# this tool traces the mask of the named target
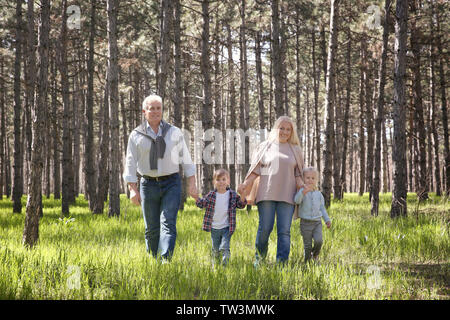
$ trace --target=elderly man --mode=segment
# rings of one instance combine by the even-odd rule
[[[176,238],[176,221],[181,199],[181,180],[179,172],[179,164],[183,166],[184,174],[188,180],[188,194],[193,197],[199,196],[195,182],[195,166],[192,162],[188,148],[180,129],[162,120],[162,98],[156,95],[150,95],[144,99],[142,109],[145,119],[142,124],[131,132],[128,142],[125,168],[123,177],[129,188],[131,201],[137,205],[141,205],[145,224],[145,238],[147,251],[157,258],[159,253],[164,261],[168,261],[172,256],[174,250]],[[140,194],[137,189],[137,171],[142,176],[141,181]]]

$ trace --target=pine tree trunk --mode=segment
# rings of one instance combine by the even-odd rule
[[[22,38],[22,9],[21,11],[22,0],[16,0],[16,23],[15,40],[14,77],[14,129],[13,174],[12,199],[13,203],[13,213],[21,213],[22,207],[21,199],[23,194],[23,157],[21,141],[21,113],[22,107],[20,83],[21,75],[22,45],[23,41]]]
[[[69,86],[67,62],[67,15],[66,11],[67,7],[67,0],[63,0],[62,11],[62,22],[59,47],[60,45],[59,56],[60,54],[59,62],[59,66],[61,77],[61,82],[63,106],[63,121],[62,125],[63,129],[63,135],[62,139],[63,143],[62,164],[63,173],[62,174],[62,215],[69,215],[69,205],[73,199],[74,177],[73,167],[72,144],[72,139],[70,129],[70,120],[71,114],[69,98]]]
[[[393,149],[393,193],[391,209],[391,217],[407,216],[407,204],[406,200],[407,196],[406,154],[406,115],[405,104],[406,106],[405,91],[406,62],[407,38],[408,0],[397,0],[395,17],[396,21],[395,30],[394,70],[394,97],[393,110],[394,138],[392,145]]]
[[[383,193],[386,193],[390,191],[389,166],[389,162],[388,149],[389,147],[387,142],[385,121],[383,121],[382,124],[382,140],[383,168]]]
[[[161,97],[163,101],[163,107],[165,102],[166,90],[166,84],[168,76],[169,71],[170,49],[171,45],[170,36],[172,24],[173,13],[172,0],[161,0],[161,17],[160,52],[161,52],[159,66],[160,68],[158,78],[159,79],[158,86],[158,93]]]
[[[80,88],[79,81],[80,73],[74,76],[73,83],[72,106],[72,115],[73,141],[73,170],[74,174],[73,197],[74,202],[79,194],[79,187],[80,183],[79,179],[80,157],[80,141],[79,118],[79,104],[81,104],[80,93]]]
[[[96,199],[95,200],[93,211],[94,214],[102,214],[104,209],[104,203],[107,199],[108,192],[109,186],[109,178],[110,178],[108,174],[109,170],[109,140],[110,128],[109,121],[110,123],[109,112],[109,89],[108,85],[105,86],[104,93],[103,106],[100,113],[102,118],[101,123],[101,132],[99,144],[99,151],[97,185]],[[109,82],[107,73],[106,79],[106,83],[108,84]]]
[[[320,144],[320,125],[318,109],[319,109],[319,98],[320,76],[320,68],[317,68],[316,64],[315,37],[315,30],[313,27],[312,34],[312,50],[313,72],[314,98],[314,114],[315,128],[316,150],[316,166],[320,176],[321,172],[321,162],[320,149],[321,151]]]
[[[365,165],[366,161],[365,156],[365,145],[364,122],[365,117],[364,98],[365,93],[364,78],[364,62],[366,59],[366,47],[365,38],[361,39],[360,64],[360,90],[359,94],[360,114],[359,139],[359,160],[360,164],[359,179],[359,196],[362,196],[365,191],[365,172],[366,174]]]
[[[47,109],[46,101],[48,86],[48,62],[49,42],[50,20],[50,0],[41,0],[41,18],[39,30],[39,37],[38,72],[37,81],[38,91],[37,98],[33,107],[32,114],[33,121],[32,126],[32,156],[30,168],[31,172],[29,183],[29,191],[26,210],[25,225],[23,235],[23,244],[28,247],[33,247],[37,241],[39,236],[39,215],[41,208],[41,182],[43,163],[43,135],[44,125]]]
[[[182,127],[183,103],[183,89],[182,72],[183,74],[181,57],[182,53],[181,42],[181,9],[180,0],[174,0],[174,22],[173,26],[174,30],[174,49],[175,71],[174,69],[175,77],[175,83],[173,105],[174,125],[180,128]],[[183,187],[182,189],[180,210],[184,210],[184,204],[186,200],[187,196],[186,188]],[[180,166],[180,172],[184,172],[182,166]]]
[[[426,137],[422,97],[421,76],[421,62],[420,60],[421,46],[420,42],[421,38],[421,33],[416,23],[415,19],[411,19],[411,32],[410,43],[413,56],[412,63],[413,78],[414,114],[414,120],[417,130],[416,138],[418,145],[418,157],[417,170],[418,186],[416,191],[420,202],[428,199],[428,193],[429,187],[427,181],[426,147]],[[416,17],[420,14],[415,0],[409,1],[412,11],[411,9],[412,14]]]
[[[372,187],[371,210],[371,214],[374,216],[378,216],[379,208],[380,175],[381,173],[381,147],[382,123],[384,120],[384,100],[386,80],[386,67],[389,32],[389,13],[391,0],[385,0],[385,14],[383,26],[383,39],[381,57],[379,72],[378,101],[377,99],[377,114],[375,124],[375,142],[374,165],[374,175]]]
[[[120,216],[120,170],[119,166],[120,162],[120,150],[119,145],[120,141],[119,130],[119,120],[118,116],[119,112],[118,78],[119,74],[117,36],[117,26],[118,4],[118,0],[107,0],[107,11],[108,21],[107,25],[108,43],[108,69],[107,84],[108,88],[110,129],[109,148],[109,209],[108,213],[109,217]]]
[[[203,23],[203,27],[201,39],[201,57],[200,66],[203,82],[203,94],[202,117],[202,122],[203,130],[207,130],[213,128],[213,124],[211,115],[212,113],[211,80],[210,73],[210,56],[209,43],[210,29],[209,0],[203,0],[202,3]],[[212,165],[206,163],[203,158],[202,163],[203,171],[202,184],[203,190],[211,190],[213,186],[212,183]]]
[[[366,164],[366,189],[369,193],[369,199],[371,199],[373,178],[373,164],[374,142],[373,115],[373,111],[374,107],[372,103],[373,92],[372,89],[372,63],[367,54],[366,58],[367,62],[365,66],[365,87],[366,109],[366,115],[365,113],[367,135]]]
[[[230,125],[231,129],[236,129],[236,114],[235,110],[236,102],[236,97],[234,77],[233,70],[234,72],[234,66],[232,46],[232,36],[231,32],[230,21],[226,21],[227,37],[227,42],[228,64],[228,75],[229,81],[228,90],[229,94],[228,103],[228,110],[230,114]],[[230,166],[230,182],[232,186],[236,186],[236,154],[234,146],[235,146],[235,140],[232,141],[233,146],[227,151],[233,153],[233,157],[232,162]]]
[[[4,83],[4,57],[0,55],[0,165],[1,163],[0,170],[0,200],[4,199],[3,198],[3,194],[6,193],[6,159],[5,144],[6,134],[5,99],[6,91]]]
[[[347,73],[346,94],[346,98],[343,122],[343,140],[342,161],[340,179],[340,183],[341,187],[340,190],[340,194],[336,195],[338,199],[342,200],[344,195],[344,191],[346,188],[346,165],[347,159],[348,137],[349,118],[351,99],[351,44],[352,42],[350,29],[347,29],[347,36],[348,40],[347,45],[346,60],[347,66]]]
[[[29,169],[31,158],[32,131],[31,126],[31,109],[34,104],[35,96],[36,74],[36,60],[35,53],[36,43],[34,25],[34,1],[32,0],[27,2],[27,34],[25,54],[25,64],[24,68],[26,89],[25,90],[25,113],[24,113],[26,120],[25,132],[26,142],[26,161],[27,169]]]
[[[444,72],[444,68],[445,64],[443,50],[441,40],[441,36],[443,36],[441,32],[441,23],[439,19],[439,15],[435,13],[435,17],[437,27],[437,31],[436,44],[438,53],[439,61],[440,92],[441,94],[441,104],[442,124],[444,135],[444,154],[445,160],[444,177],[445,182],[444,187],[446,196],[450,196],[450,147],[449,143],[448,120],[446,90],[446,77]]]
[[[52,130],[53,160],[53,170],[52,172],[54,184],[54,199],[60,199],[61,195],[60,194],[61,189],[60,168],[61,166],[60,159],[59,134],[58,118],[57,105],[57,91],[56,74],[55,57],[51,61],[51,81],[52,85],[51,90],[51,104],[52,108],[51,125]]]
[[[274,97],[275,95],[275,114],[277,118],[285,114],[283,99],[283,65],[282,57],[280,25],[279,6],[279,0],[273,0],[271,5],[272,9],[272,56],[273,66],[273,74],[275,86]]]
[[[334,109],[335,99],[334,101],[335,93],[335,63],[337,48],[338,25],[337,21],[339,18],[339,0],[332,0],[331,4],[330,21],[330,36],[329,40],[327,64],[326,83],[326,88],[325,109],[327,113],[326,122],[325,140],[324,163],[322,191],[325,201],[325,206],[329,207],[331,200],[331,184],[333,148],[334,138]]]
[[[259,120],[259,125],[260,129],[264,129],[266,127],[265,122],[264,96],[264,88],[263,79],[262,64],[261,53],[262,55],[261,44],[262,41],[261,30],[256,31],[255,44],[255,65],[256,69],[257,89],[258,100]]]
[[[431,39],[429,59],[430,65],[430,75],[429,79],[430,91],[430,111],[431,131],[433,139],[434,163],[435,191],[437,196],[441,196],[441,186],[439,152],[439,142],[437,129],[436,124],[436,89],[435,66],[435,62],[436,58],[435,51],[435,43],[432,37]],[[430,16],[430,20],[431,34],[434,34],[435,31],[433,27],[434,25],[434,9],[433,2],[431,2],[432,6],[432,12]]]

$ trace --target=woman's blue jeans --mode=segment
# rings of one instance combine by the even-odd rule
[[[290,251],[290,231],[294,209],[294,205],[280,201],[261,201],[257,203],[259,215],[259,222],[255,244],[256,250],[255,256],[257,261],[263,259],[267,256],[268,246],[268,241],[274,225],[275,217],[276,215],[277,225],[277,249],[276,258],[277,262],[285,262],[288,260]]]
[[[177,232],[176,225],[177,214],[180,206],[181,198],[181,179],[179,173],[165,180],[157,181],[141,178],[141,185],[140,190],[141,202],[145,226],[145,239],[147,251],[157,258],[158,251],[163,259],[170,259],[174,250]]]

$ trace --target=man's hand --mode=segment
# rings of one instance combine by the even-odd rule
[[[195,175],[194,175],[188,178],[188,192],[189,196],[193,197],[196,201],[198,200],[199,196],[198,197],[198,192],[195,181]]]
[[[326,222],[326,225],[328,229],[331,227],[331,221],[327,221],[329,222]]]
[[[140,206],[141,204],[141,198],[139,193],[137,189],[137,184],[135,183],[130,183],[128,184],[130,191],[130,199],[133,204]]]

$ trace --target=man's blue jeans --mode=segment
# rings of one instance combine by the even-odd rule
[[[280,201],[261,201],[257,203],[259,215],[259,222],[255,244],[256,250],[255,256],[257,261],[263,259],[267,256],[268,246],[268,241],[274,225],[275,215],[277,218],[277,249],[276,258],[277,262],[286,262],[288,259],[290,251],[290,231],[294,209],[294,205]]]
[[[222,257],[221,261],[222,265],[226,266],[229,260],[230,254],[230,244],[231,236],[229,232],[229,226],[221,229],[217,229],[211,228],[212,250],[212,255],[213,261],[219,258],[222,253]]]
[[[157,258],[158,250],[162,258],[170,259],[174,250],[176,238],[176,224],[177,214],[180,206],[181,198],[181,179],[179,173],[167,179],[159,181],[148,180],[141,177],[141,186],[140,190],[141,202],[145,226],[145,238],[147,251]]]

